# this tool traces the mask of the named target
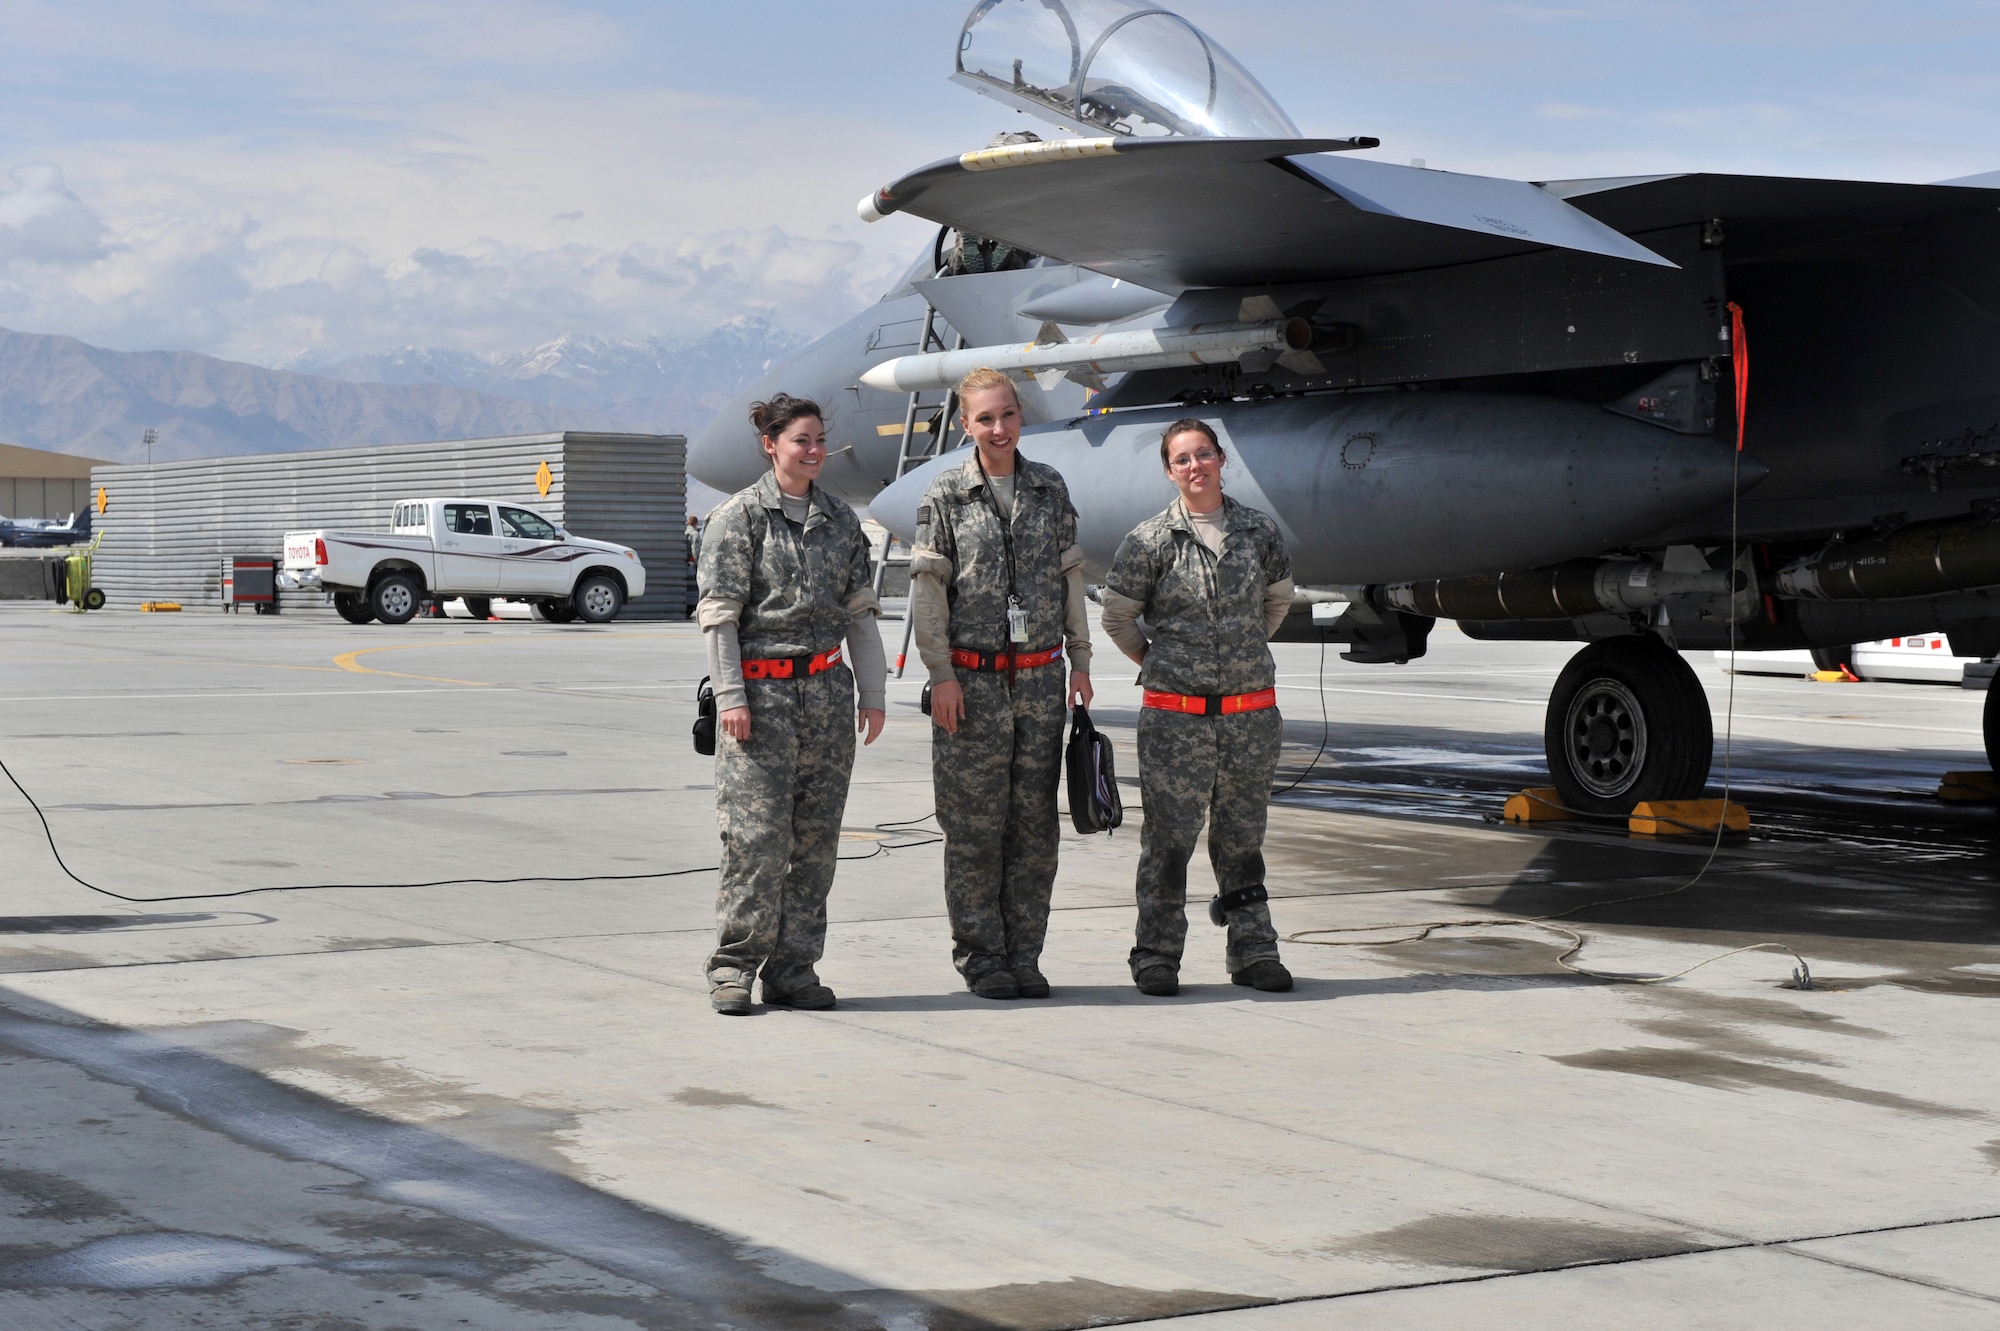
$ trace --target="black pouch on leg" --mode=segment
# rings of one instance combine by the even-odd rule
[[[1227,927],[1229,912],[1246,906],[1268,901],[1268,890],[1263,884],[1257,884],[1211,898],[1208,908],[1209,917],[1216,927]]]
[[[1073,825],[1079,833],[1109,832],[1122,824],[1122,803],[1115,777],[1112,746],[1109,737],[1096,730],[1084,705],[1078,704],[1073,709],[1071,731],[1066,751],[1068,803]]]
[[[710,677],[704,676],[698,685],[696,698],[697,715],[692,728],[694,748],[697,753],[704,756],[714,756],[717,745],[717,705]]]

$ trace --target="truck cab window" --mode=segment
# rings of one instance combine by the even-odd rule
[[[489,536],[493,535],[491,511],[486,505],[458,504],[445,504],[444,509],[446,530],[459,534]]]
[[[532,540],[557,540],[556,530],[547,520],[530,511],[501,505],[499,512],[504,536]]]

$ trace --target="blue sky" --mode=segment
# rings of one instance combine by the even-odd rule
[[[186,348],[269,364],[417,344],[483,351],[521,348],[563,333],[689,335],[749,311],[809,334],[873,298],[929,234],[911,218],[862,227],[852,203],[902,171],[1031,123],[946,81],[965,0],[740,0],[733,4],[421,0],[308,3],[0,0],[0,327],[74,335],[116,348]],[[1388,159],[1533,179],[1693,169],[1928,181],[2000,168],[2000,1],[1491,4],[1188,1],[1176,7],[1239,56],[1308,132],[1376,134]]]

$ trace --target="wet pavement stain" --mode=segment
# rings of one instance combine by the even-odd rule
[[[54,1286],[100,1290],[199,1289],[217,1288],[249,1275],[282,1268],[309,1266],[347,1274],[376,1275],[407,1274],[477,1279],[496,1274],[469,1261],[380,1255],[337,1257],[212,1235],[156,1232],[99,1238],[72,1248],[0,1264],[0,1288],[28,1289]]]
[[[59,915],[0,917],[0,934],[58,934],[87,933],[165,925],[205,922],[217,917],[206,913],[185,914]]]
[[[921,1320],[908,1325],[931,1331],[1042,1331],[1046,1328],[1080,1328],[1261,1306],[1273,1303],[1272,1299],[1194,1289],[1152,1290],[1076,1278],[1063,1281],[1003,1285],[969,1290],[913,1290],[906,1296],[928,1306]]]
[[[1329,1249],[1351,1255],[1418,1265],[1520,1272],[1547,1270],[1584,1263],[1631,1260],[1703,1251],[1711,1247],[1678,1230],[1621,1227],[1570,1220],[1472,1215],[1430,1217],[1342,1242]]]
[[[689,1087],[672,1095],[671,1099],[677,1103],[698,1107],[747,1107],[765,1109],[777,1109],[782,1108],[744,1093],[700,1087]]]
[[[1552,1056],[1553,1061],[1584,1070],[1625,1073],[1682,1082],[1722,1090],[1740,1090],[1755,1087],[1788,1091],[1934,1117],[1971,1118],[1983,1116],[1984,1111],[1932,1103],[1885,1091],[1853,1086],[1820,1074],[1754,1062],[1704,1050],[1649,1047],[1644,1046]]]
[[[1985,1144],[1982,1148],[1982,1153],[1996,1172],[2000,1172],[2000,1139],[1996,1139]]]
[[[27,1220],[49,1219],[67,1223],[110,1218],[125,1214],[125,1209],[119,1202],[100,1192],[62,1176],[26,1168],[0,1166],[0,1193],[8,1194],[25,1204],[12,1212],[17,1218]]]

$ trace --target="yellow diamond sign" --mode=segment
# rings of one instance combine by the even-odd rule
[[[545,460],[539,466],[535,479],[538,491],[544,498],[548,495],[552,485],[553,478],[551,470]]]
[[[104,487],[99,487],[95,500],[95,504],[97,511],[100,515],[104,514],[107,508],[107,495]]]

